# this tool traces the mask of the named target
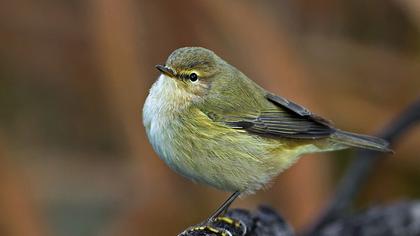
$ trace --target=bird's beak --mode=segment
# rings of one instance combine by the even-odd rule
[[[173,78],[174,76],[175,78],[175,71],[171,68],[166,66],[160,65],[159,64],[155,66],[160,72],[168,76]]]

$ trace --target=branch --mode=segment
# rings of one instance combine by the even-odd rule
[[[401,202],[388,206],[379,206],[373,207],[362,213],[354,215],[338,218],[328,224],[319,232],[315,235],[322,236],[349,236],[354,235],[377,236],[381,236],[385,235],[390,236],[397,236],[401,235],[408,236],[416,236],[420,235],[420,201],[415,201],[411,202]]]
[[[382,159],[381,153],[367,150],[362,150],[357,152],[355,161],[354,160],[338,186],[335,196],[332,201],[321,216],[320,216],[318,221],[304,234],[307,235],[315,235],[330,222],[342,214],[351,204],[355,197],[360,191],[366,179],[376,163]],[[378,134],[378,136],[390,142],[391,146],[395,146],[395,142],[404,134],[408,131],[411,126],[420,121],[420,98],[419,98],[402,112],[400,116],[388,125],[383,131]]]
[[[326,226],[315,235],[319,236],[350,236],[354,235],[377,236],[398,236],[402,235],[407,236],[416,236],[420,235],[420,201],[414,201],[412,202],[401,202],[388,206],[379,206],[373,207],[361,213],[333,219],[333,221],[325,225]],[[283,218],[279,215],[270,207],[261,207],[255,212],[251,214],[248,210],[238,209],[231,210],[226,216],[235,223],[224,223],[220,221],[206,225],[191,227],[178,236],[221,236],[225,235],[238,236],[291,236],[295,235],[291,227],[285,222]],[[235,226],[236,222],[241,222],[240,226]]]
[[[191,227],[180,234],[179,236],[221,236],[225,235],[240,236],[264,236],[268,235],[273,236],[293,236],[294,234],[291,227],[286,222],[286,221],[271,208],[266,206],[260,206],[255,212],[251,213],[250,211],[242,209],[237,209],[229,210],[225,217],[229,220],[234,220],[231,224],[226,221],[217,220],[204,225],[195,226]]]

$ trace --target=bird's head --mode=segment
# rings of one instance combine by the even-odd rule
[[[181,93],[192,98],[196,98],[203,97],[208,94],[212,87],[212,84],[219,75],[223,75],[227,72],[226,63],[212,51],[201,47],[183,47],[185,48],[180,48],[171,53],[166,62],[165,65],[156,65],[156,67],[162,74],[166,78],[162,78],[173,85],[172,90],[179,90],[174,92]]]

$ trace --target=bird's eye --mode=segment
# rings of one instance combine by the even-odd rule
[[[195,73],[191,73],[189,76],[190,81],[194,82],[198,80],[198,75]]]

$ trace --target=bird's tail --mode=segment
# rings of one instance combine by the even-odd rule
[[[339,130],[336,131],[336,132],[332,134],[331,138],[332,138],[334,142],[347,146],[368,149],[383,152],[394,152],[389,148],[389,144],[387,141],[380,138],[371,136],[353,133]]]

